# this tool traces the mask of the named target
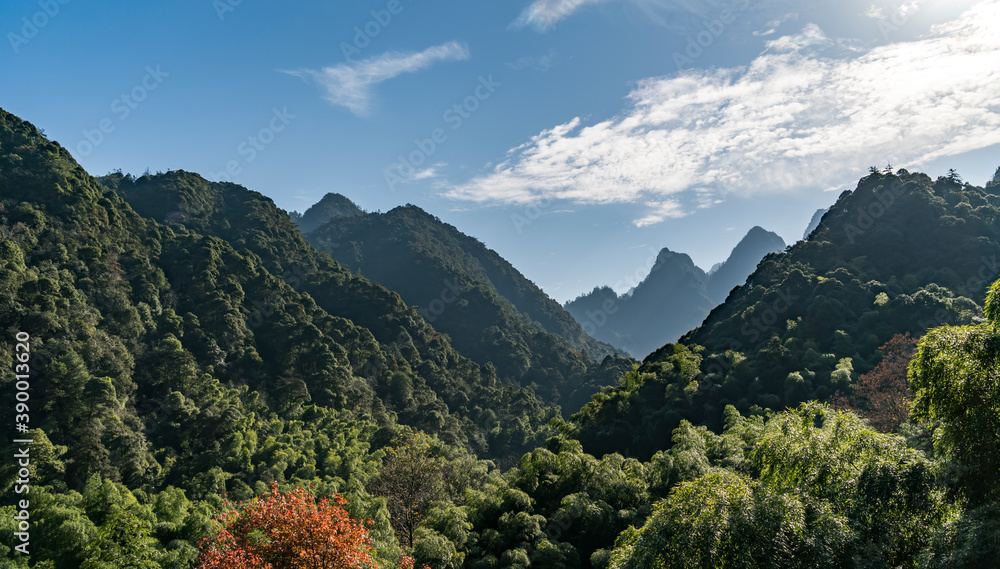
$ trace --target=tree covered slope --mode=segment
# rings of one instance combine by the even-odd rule
[[[837,391],[851,392],[853,381],[879,363],[879,348],[896,334],[909,332],[915,337],[938,325],[975,323],[982,317],[981,301],[990,282],[1000,274],[1000,187],[974,187],[954,177],[935,179],[902,170],[894,174],[875,173],[861,180],[856,189],[843,194],[806,241],[795,244],[786,252],[768,255],[749,279],[708,316],[702,326],[650,355],[637,372],[626,375],[619,386],[602,392],[576,417],[585,447],[599,453],[625,448],[644,457],[669,444],[669,434],[683,418],[721,429],[721,412],[727,403],[746,413],[781,409],[811,399],[827,400]]]
[[[33,126],[5,112],[0,117],[0,285],[4,359],[10,358],[16,330],[30,334],[36,380],[31,397],[40,405],[35,424],[61,453],[48,470],[56,487],[80,489],[93,474],[139,487],[183,486],[198,494],[218,490],[244,495],[259,482],[303,477],[333,480],[344,457],[334,458],[324,426],[343,425],[362,446],[386,441],[405,424],[485,456],[505,456],[530,447],[540,427],[559,411],[532,391],[498,377],[493,366],[479,364],[457,353],[446,339],[394,293],[348,271],[310,246],[284,213],[263,196],[231,184],[215,185],[185,171],[134,179],[116,174],[101,184],[81,169],[63,148],[46,140]],[[13,385],[12,367],[4,360],[3,385],[9,395]]]
[[[577,409],[600,387],[613,382],[616,374],[631,368],[631,361],[617,357],[617,349],[592,339],[567,312],[493,250],[415,206],[402,206],[383,214],[375,213],[346,217],[335,217],[307,236],[314,245],[334,257],[342,265],[399,293],[405,302],[415,307],[436,329],[448,335],[453,345],[463,354],[480,363],[492,362],[501,377],[512,377],[551,400],[560,402],[568,412]]]

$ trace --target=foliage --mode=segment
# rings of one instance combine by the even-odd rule
[[[445,463],[440,456],[436,456],[427,437],[418,435],[406,438],[401,445],[387,449],[386,456],[377,476],[370,481],[369,490],[373,495],[382,497],[386,500],[389,516],[395,533],[411,549],[414,545],[415,534],[433,501],[444,497],[444,475]]]
[[[720,440],[731,449],[743,448],[742,461],[733,455],[724,460],[733,466],[724,470],[709,465],[695,481],[681,483],[655,509],[642,528],[621,534],[612,557],[612,567],[855,567],[859,555],[872,567],[912,567],[934,532],[953,511],[939,484],[933,464],[917,452],[907,448],[902,438],[871,431],[858,417],[816,404],[807,404],[796,410],[776,415],[765,421],[728,414],[728,427]]]
[[[346,269],[308,243],[286,214],[259,194],[180,171],[135,178],[117,173],[96,181],[31,125],[0,111],[0,328],[0,391],[14,398],[12,331],[31,333],[31,562],[13,553],[15,461],[0,462],[7,500],[0,508],[0,556],[5,566],[61,569],[123,567],[190,569],[214,555],[242,555],[257,566],[319,562],[288,553],[313,547],[307,538],[326,529],[337,535],[313,553],[350,556],[353,564],[445,568],[667,566],[977,567],[996,559],[998,418],[997,361],[1000,282],[979,307],[998,247],[995,212],[1000,194],[949,179],[875,171],[827,213],[808,241],[765,259],[756,273],[683,342],[664,346],[640,364],[610,357],[596,365],[552,333],[520,334],[544,323],[483,328],[478,347],[511,349],[475,360],[394,292]],[[899,393],[908,332],[916,338],[930,328],[910,366],[915,415],[931,421],[904,423],[905,437],[881,432],[882,397]],[[558,409],[613,381],[568,423]],[[816,403],[840,390],[867,418]],[[858,209],[877,203],[885,212],[857,234]],[[502,303],[476,306],[477,327],[518,313],[487,314]],[[407,210],[393,218],[418,222],[422,214]],[[469,299],[492,297],[485,287]],[[13,423],[10,405],[0,415]]]
[[[330,219],[307,234],[310,242],[345,266],[399,293],[402,299],[415,308],[441,332],[447,334],[457,350],[480,364],[493,363],[500,377],[508,377],[534,389],[545,402],[561,404],[568,414],[581,406],[600,387],[611,384],[632,361],[618,357],[618,350],[591,338],[565,310],[496,253],[482,243],[415,206],[409,205],[383,213],[322,216]],[[315,208],[321,210],[346,201],[343,196],[328,194]]]
[[[203,569],[261,569],[276,568],[299,569],[359,569],[374,566],[367,528],[361,522],[351,519],[344,507],[348,502],[339,496],[321,499],[317,502],[304,488],[296,488],[287,493],[280,493],[275,484],[269,496],[255,499],[244,506],[229,504],[214,522],[219,528],[216,537],[203,543],[199,567]]]
[[[986,306],[987,322],[973,326],[937,328],[928,333],[920,342],[917,354],[910,367],[910,378],[915,395],[914,416],[919,419],[939,420],[936,445],[963,469],[962,477],[970,500],[977,503],[998,497],[997,490],[1000,479],[1000,353],[1000,280],[991,287]]]
[[[986,569],[994,567],[1000,553],[1000,541],[997,537],[1000,533],[1000,504],[995,503],[964,512],[961,517],[950,522],[939,531],[930,547],[922,555],[920,567],[927,569]]]
[[[651,456],[683,418],[721,431],[723,409],[731,404],[744,414],[794,407],[807,400],[828,401],[838,391],[851,394],[859,377],[872,371],[883,359],[879,349],[899,333],[920,337],[929,329],[944,325],[973,325],[983,321],[982,299],[990,282],[1000,275],[1000,193],[997,186],[979,188],[945,177],[933,181],[925,175],[901,170],[894,174],[877,171],[861,180],[855,190],[844,192],[809,237],[783,252],[766,256],[751,277],[708,316],[703,325],[680,339],[679,347],[667,345],[648,357],[634,375],[628,373],[618,386],[600,393],[576,416],[577,434],[588,451],[601,454],[625,447],[644,459]],[[701,358],[696,374],[677,372],[676,357],[685,350]],[[890,424],[899,418],[898,408]]]
[[[611,563],[613,569],[749,567],[796,568],[833,567],[841,564],[851,534],[844,521],[822,506],[803,502],[793,496],[773,492],[763,485],[729,472],[711,474],[679,486],[668,499],[658,504],[642,529],[625,532],[617,544]]]
[[[898,334],[880,348],[882,359],[873,370],[859,377],[849,398],[838,391],[830,400],[837,409],[851,409],[861,416],[869,420],[876,429],[883,432],[896,432],[902,423],[906,421],[910,415],[912,400],[907,380],[908,366],[915,352],[916,341],[907,334]]]

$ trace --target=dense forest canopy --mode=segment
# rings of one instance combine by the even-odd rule
[[[604,568],[723,567],[990,568],[999,554],[1000,276],[999,186],[973,187],[954,175],[936,180],[910,172],[874,172],[838,200],[806,240],[766,259],[699,328],[635,364],[612,357],[596,362],[505,294],[491,274],[477,294],[486,307],[505,307],[508,339],[536,330],[515,352],[530,368],[516,374],[492,359],[501,343],[472,342],[481,352],[467,354],[402,295],[351,270],[310,244],[293,219],[261,194],[186,172],[93,178],[32,125],[0,110],[0,390],[6,401],[27,390],[26,408],[2,407],[4,424],[27,423],[31,466],[1,460],[0,553],[5,567],[61,569],[257,567]],[[407,207],[377,219],[332,200],[323,227],[340,220],[400,232],[412,220],[423,232],[444,231],[425,258],[445,259],[444,242],[463,238]],[[562,403],[597,385],[608,385],[568,420]],[[476,272],[498,264],[463,265],[479,247],[466,243],[448,270]],[[359,251],[377,244],[381,229],[355,241]],[[23,445],[3,442],[4,457],[24,453]]]
[[[595,340],[564,309],[495,252],[480,242],[415,206],[407,205],[382,214],[324,215],[327,221],[306,235],[310,242],[346,267],[399,293],[403,300],[417,309],[436,330],[448,335],[454,348],[478,363],[495,365],[498,375],[516,379],[521,385],[530,386],[547,401],[562,405],[568,417],[602,387],[611,385],[635,363],[610,345]],[[329,195],[304,214],[309,217],[315,210],[329,211],[329,203],[343,204],[343,196]]]
[[[950,176],[932,180],[925,175],[902,170],[892,173],[877,171],[861,180],[855,190],[843,193],[808,240],[796,243],[786,252],[767,256],[744,285],[732,292],[726,302],[713,310],[703,324],[676,343],[654,352],[616,387],[606,389],[576,416],[580,439],[588,451],[600,454],[626,448],[639,457],[650,457],[683,419],[721,429],[725,405],[733,404],[741,413],[753,414],[795,406],[808,400],[828,401],[836,392],[850,392],[860,376],[874,369],[882,359],[880,348],[897,334],[908,333],[918,338],[932,328],[948,324],[975,324],[983,321],[982,302],[989,284],[1000,275],[1000,193],[997,186],[978,188]]]

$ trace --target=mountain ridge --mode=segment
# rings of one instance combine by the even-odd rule
[[[768,254],[749,278],[707,316],[702,325],[647,356],[639,370],[626,375],[618,387],[606,389],[574,417],[585,449],[601,454],[625,447],[644,457],[661,447],[660,441],[683,420],[721,430],[723,407],[733,405],[739,412],[753,414],[795,406],[806,400],[828,400],[838,391],[849,393],[855,380],[880,362],[879,347],[898,334],[922,335],[927,329],[945,324],[963,325],[982,321],[982,308],[975,299],[984,299],[987,286],[1000,274],[1000,192],[996,186],[981,189],[945,176],[934,180],[923,174],[900,170],[896,174],[874,173],[860,180],[855,190],[844,192],[806,241],[800,241],[782,252]]]
[[[666,343],[677,340],[684,334],[698,326],[714,307],[725,300],[731,289],[744,283],[747,277],[767,253],[784,249],[785,245],[780,236],[755,226],[741,239],[724,262],[720,263],[714,271],[707,273],[697,266],[687,254],[674,252],[667,248],[661,249],[649,274],[628,295],[609,294],[605,287],[596,287],[593,291],[563,305],[592,336],[623,348],[636,357],[644,357]]]
[[[630,365],[618,356],[618,350],[591,338],[569,314],[501,256],[481,242],[414,205],[408,204],[386,212],[334,218],[306,236],[313,245],[329,254],[344,266],[396,291],[438,329],[447,334],[460,352],[481,363],[492,362],[500,375],[517,378],[525,385],[533,385],[553,397],[569,396],[567,409],[586,402],[585,390],[596,392],[599,387],[585,379],[577,386],[579,374],[588,369],[599,369],[609,355],[614,369]],[[599,383],[614,381],[602,371]]]

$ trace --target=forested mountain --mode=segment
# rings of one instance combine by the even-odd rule
[[[599,288],[566,304],[565,308],[594,337],[620,347],[637,357],[642,357],[669,341],[675,340],[701,322],[714,305],[706,288],[708,277],[686,254],[676,253],[664,248],[658,255],[649,275],[629,293],[619,298],[609,287]]]
[[[707,274],[694,264],[688,255],[673,252],[665,248],[660,252],[648,276],[630,292],[620,297],[608,287],[600,287],[565,304],[566,310],[594,337],[624,349],[636,357],[644,357],[666,343],[676,341],[684,334],[701,324],[712,308],[724,301],[730,290],[744,281],[766,254],[783,250],[785,245],[780,236],[755,226],[735,247],[726,261],[716,266],[712,272]]]
[[[290,216],[304,234],[310,232],[334,218],[360,216],[366,213],[349,199],[342,195],[333,193],[328,193],[317,203],[312,206],[303,214],[296,212],[291,212]]]
[[[803,234],[803,239],[808,239],[810,234],[818,227],[822,219],[822,218],[829,209],[830,208],[824,208],[818,210],[815,212]]]
[[[1000,184],[974,188],[954,176],[933,180],[919,173],[874,173],[841,197],[808,241],[768,256],[746,282],[680,343],[664,346],[623,376],[613,358],[578,371],[572,378],[621,377],[569,421],[560,418],[552,393],[524,386],[467,357],[399,295],[319,253],[270,199],[235,184],[215,184],[188,172],[93,178],[30,124],[0,110],[0,394],[11,403],[0,411],[4,424],[26,428],[0,445],[0,565],[14,569],[233,569],[237,567],[648,569],[737,567],[835,569],[974,569],[995,564],[1000,524],[1000,281],[990,285],[1000,271]],[[394,223],[451,233],[412,208],[402,208]],[[867,412],[888,401],[903,412],[884,424]],[[663,264],[688,265],[683,256],[666,252]]]
[[[631,368],[630,360],[614,357],[601,367],[591,363],[619,353],[615,348],[592,339],[564,309],[491,249],[417,207],[409,205],[386,212],[334,218],[306,237],[344,266],[396,292],[438,330],[446,334],[461,353],[482,364],[492,363],[501,377],[515,377],[524,385],[532,385],[548,400],[562,402],[567,411],[579,409],[598,388],[614,382],[618,374]]]
[[[979,188],[961,182],[956,176],[935,179],[902,170],[894,174],[875,172],[861,181],[855,190],[843,193],[808,240],[794,245],[786,252],[768,255],[745,284],[730,295],[726,302],[713,310],[702,326],[650,355],[638,371],[627,376],[619,387],[606,390],[577,415],[584,447],[598,454],[626,448],[640,456],[648,456],[660,448],[682,419],[721,429],[723,408],[731,403],[743,414],[790,407],[811,399],[828,400],[837,390],[848,392],[859,375],[872,370],[880,359],[879,348],[897,334],[909,333],[918,338],[928,329],[939,325],[976,323],[982,318],[981,303],[989,283],[1000,274],[1000,191],[997,186]]]
[[[288,217],[266,197],[233,184],[215,184],[184,171],[139,178],[115,173],[98,181],[80,168],[65,149],[45,139],[33,126],[3,111],[0,123],[0,325],[9,332],[2,340],[3,388],[12,399],[15,333],[30,334],[32,427],[36,440],[33,483],[59,492],[84,490],[97,478],[96,497],[105,483],[157,491],[174,486],[201,500],[220,494],[247,498],[271,482],[309,480],[344,489],[355,488],[377,456],[365,454],[393,442],[406,426],[436,435],[445,444],[486,457],[515,456],[547,437],[545,423],[560,414],[550,399],[498,376],[492,363],[481,365],[459,354],[444,337],[393,292],[347,270],[308,244]],[[620,370],[595,366],[592,373],[611,383]],[[579,378],[588,372],[586,359],[574,359]],[[12,425],[14,406],[2,410]],[[4,488],[10,490],[14,479],[6,476]],[[95,529],[105,518],[90,518]]]
[[[708,277],[707,289],[710,297],[714,303],[713,307],[724,302],[732,289],[745,283],[747,278],[757,267],[760,262],[767,254],[783,251],[786,245],[781,237],[758,226],[754,226],[747,234],[735,247],[725,262]]]

